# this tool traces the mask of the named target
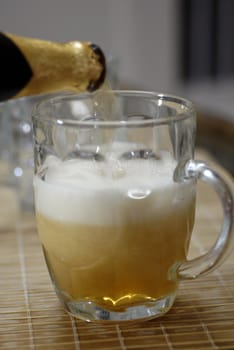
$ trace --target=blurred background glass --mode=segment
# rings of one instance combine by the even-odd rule
[[[28,97],[10,100],[0,103],[0,121],[1,125],[0,132],[0,175],[1,186],[5,185],[9,189],[11,188],[16,190],[18,207],[24,210],[32,210],[33,206],[33,200],[32,181],[34,161],[33,160],[32,132],[31,119],[32,107],[44,97],[42,95],[28,98]]]
[[[230,0],[114,0],[71,0],[29,1],[1,0],[1,8],[0,15],[1,31],[21,35],[62,42],[75,40],[90,41],[99,45],[108,56],[112,67],[110,76],[115,87],[134,89],[143,89],[182,95],[192,100],[198,109],[198,128],[197,145],[206,148],[223,165],[234,174],[234,42],[233,38],[234,26],[233,16],[234,10],[234,2]],[[16,102],[8,106],[8,117],[1,114],[0,155],[2,160],[8,159],[14,168],[10,170],[8,161],[1,172],[1,179],[10,171],[8,181],[12,183],[22,178],[19,171],[16,177],[17,158],[22,166],[31,162],[28,156],[28,143],[29,118],[24,122],[25,115],[24,109],[31,108],[26,101],[19,108]],[[16,155],[23,150],[24,155]],[[17,109],[16,116],[12,111]],[[20,130],[21,136],[16,134]]]

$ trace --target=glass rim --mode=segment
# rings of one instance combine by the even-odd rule
[[[94,92],[72,93],[59,93],[43,100],[35,104],[32,111],[32,119],[35,120],[47,122],[49,124],[54,124],[68,126],[89,127],[102,127],[106,128],[121,127],[131,127],[152,126],[165,124],[193,118],[195,113],[195,108],[193,103],[187,99],[176,95],[140,90],[113,90],[98,90]],[[148,98],[157,101],[159,106],[163,105],[168,106],[167,103],[173,103],[181,107],[184,111],[172,116],[165,116],[157,118],[153,118],[136,120],[108,120],[92,119],[78,120],[74,118],[65,118],[53,116],[52,115],[53,106],[64,101],[83,101],[92,98],[100,92],[103,93],[108,93],[115,94],[122,97],[131,97]],[[47,109],[47,114],[42,112]],[[48,116],[48,108],[51,109]]]

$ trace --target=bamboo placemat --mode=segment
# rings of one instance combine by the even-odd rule
[[[15,220],[15,225],[6,225],[0,229],[0,349],[36,349],[73,350],[119,350],[142,349],[151,350],[230,349],[234,350],[234,254],[232,253],[222,266],[214,272],[195,281],[188,281],[181,283],[177,299],[171,311],[164,317],[146,322],[133,325],[108,325],[88,323],[74,319],[65,313],[60,305],[50,282],[37,235],[32,215],[24,215]],[[190,256],[203,253],[210,246],[219,230],[222,214],[214,194],[210,191],[206,185],[200,185],[198,200],[197,219],[191,247]],[[7,205],[1,201],[1,206]]]

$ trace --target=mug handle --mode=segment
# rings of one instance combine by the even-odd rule
[[[234,201],[231,189],[219,174],[217,173],[204,163],[196,160],[189,160],[183,168],[183,175],[187,179],[192,179],[190,178],[201,180],[211,185],[217,194],[222,204],[223,214],[224,217],[220,233],[213,247],[205,254],[191,260],[186,261],[179,266],[178,273],[178,279],[194,279],[216,268],[226,257],[232,245],[234,216]]]

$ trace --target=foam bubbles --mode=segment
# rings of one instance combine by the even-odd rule
[[[171,157],[169,153],[161,154],[160,160],[151,159],[151,160],[138,159],[128,160],[118,160],[111,157],[105,161],[101,162],[77,159],[63,161],[51,156],[46,159],[47,172],[42,180],[38,175],[34,177],[35,199],[36,210],[42,214],[53,219],[71,222],[78,222],[82,224],[103,225],[109,225],[114,223],[117,225],[122,225],[126,217],[130,216],[132,221],[137,221],[144,217],[155,216],[157,213],[162,215],[172,209],[175,202],[178,207],[178,202],[177,198],[182,198],[181,205],[187,205],[189,199],[191,199],[191,185],[173,183],[173,173],[177,163]]]
[[[128,196],[133,199],[143,199],[150,195],[151,191],[152,190],[146,189],[142,189],[136,188],[138,189],[130,189],[128,192]]]

